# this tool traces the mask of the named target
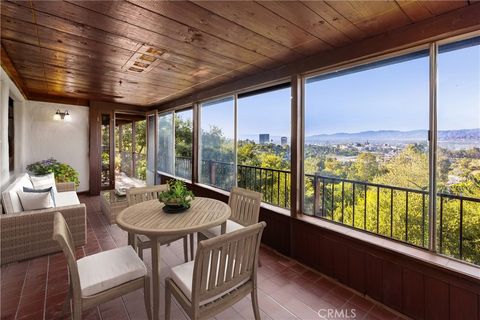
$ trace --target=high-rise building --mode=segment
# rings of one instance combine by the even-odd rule
[[[288,142],[287,137],[283,137],[285,136],[281,137],[281,144],[282,146],[287,145]]]
[[[270,139],[270,135],[268,134],[259,134],[259,142],[260,144],[264,144],[269,143]]]

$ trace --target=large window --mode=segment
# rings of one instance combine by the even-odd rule
[[[186,179],[191,180],[192,170],[193,134],[193,108],[181,111],[175,112],[175,175]]]
[[[207,102],[201,105],[200,114],[200,129],[199,160],[199,182],[229,191],[235,184],[235,140],[234,133],[235,113],[235,102],[234,97],[229,97],[224,99]]]
[[[304,212],[310,214],[420,246],[428,246],[428,202],[429,176],[428,158],[429,100],[429,65],[428,50],[396,58],[307,79],[305,89],[304,186]]]
[[[438,142],[436,183],[437,187],[437,248],[439,252],[472,262],[480,265],[480,37],[464,41],[440,46],[438,58],[438,127],[437,138]]]
[[[169,112],[167,113],[159,114],[158,119],[158,128],[157,151],[157,169],[161,172],[174,175],[174,135],[173,131],[174,127],[174,112]]]
[[[241,187],[262,192],[262,201],[286,208],[290,207],[290,152],[291,112],[291,92],[290,83],[274,87],[238,95],[237,128],[237,185]]]

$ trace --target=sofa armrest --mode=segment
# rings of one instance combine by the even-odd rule
[[[76,191],[75,183],[73,182],[59,182],[61,183],[56,183],[56,187],[58,192]]]
[[[60,212],[64,216],[73,238],[76,247],[86,244],[86,207],[84,203],[76,205],[22,212],[21,213],[5,214],[0,216],[0,228],[1,264],[25,259],[58,251],[61,249],[53,238],[53,219],[55,212]]]

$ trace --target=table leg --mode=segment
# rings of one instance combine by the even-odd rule
[[[221,224],[221,234],[225,234],[226,232],[226,226],[227,222],[225,220],[225,222]]]
[[[160,294],[160,263],[159,259],[160,251],[160,245],[157,237],[151,237],[152,255],[152,281],[153,295],[152,293],[153,300],[153,304],[152,320],[159,320]]]

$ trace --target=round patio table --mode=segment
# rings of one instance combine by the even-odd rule
[[[160,248],[160,243],[163,238],[170,239],[174,236],[182,236],[220,225],[222,234],[225,233],[226,225],[226,221],[229,217],[231,212],[229,206],[223,202],[213,199],[200,197],[196,197],[191,203],[191,207],[186,211],[181,213],[165,213],[162,209],[164,205],[157,200],[145,201],[132,206],[128,207],[119,213],[116,219],[118,226],[131,234],[140,234],[145,235],[150,239],[152,246],[152,268],[153,308],[152,319],[159,319],[160,277],[160,264],[159,260]]]

